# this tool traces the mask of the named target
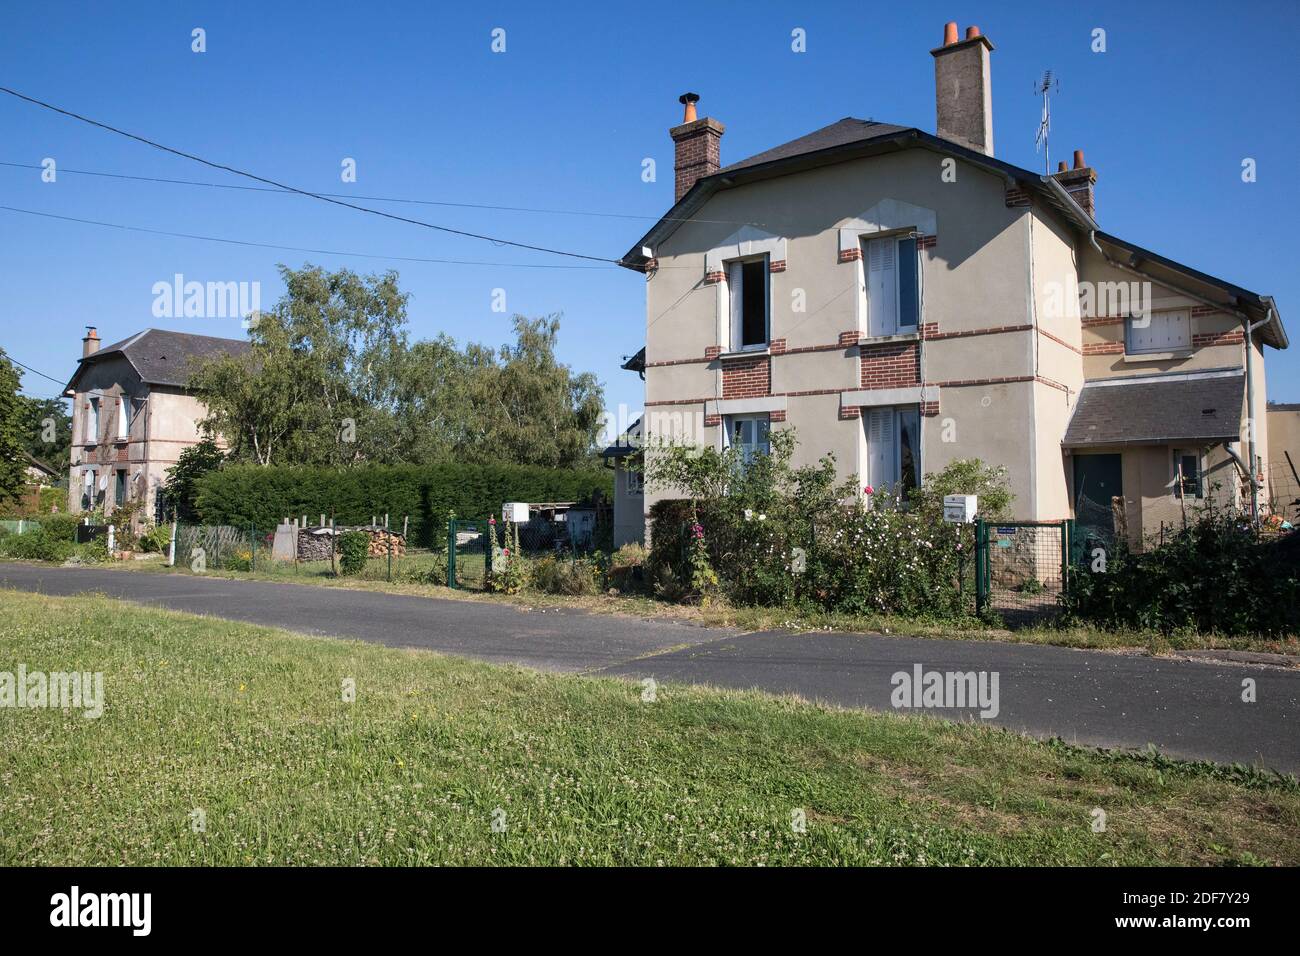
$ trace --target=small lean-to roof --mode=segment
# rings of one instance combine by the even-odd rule
[[[197,363],[216,358],[246,354],[251,345],[246,341],[156,329],[147,329],[128,338],[104,347],[79,361],[78,368],[65,388],[64,394],[75,394],[77,382],[84,370],[94,363],[113,356],[124,357],[144,383],[182,388],[187,387],[190,375]]]
[[[1089,381],[1082,388],[1062,443],[1067,448],[1141,444],[1202,443],[1239,440],[1245,396],[1245,377],[1240,368],[1169,374],[1153,374]]]

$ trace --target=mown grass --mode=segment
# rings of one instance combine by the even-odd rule
[[[59,598],[0,591],[0,669],[103,671],[107,705],[97,721],[73,711],[0,708],[0,856],[2,864],[626,864],[1294,864],[1300,861],[1300,787],[1290,777],[1090,752],[972,725],[831,709],[765,695],[661,685],[650,703],[637,683],[541,673],[156,610],[98,597]],[[356,680],[356,702],[342,700],[343,679]],[[191,813],[206,813],[206,831],[193,832]],[[1106,813],[1105,832],[1093,832],[1094,809]],[[791,826],[796,810],[806,816],[806,833]]]

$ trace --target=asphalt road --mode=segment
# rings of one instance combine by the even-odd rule
[[[932,670],[997,674],[997,715],[981,718],[978,707],[926,709],[935,716],[987,722],[1018,731],[1093,746],[1139,748],[1152,744],[1171,756],[1262,766],[1300,774],[1300,670],[982,641],[921,639],[870,634],[757,632],[751,633],[577,612],[526,610],[510,605],[425,598],[337,588],[122,571],[0,564],[0,586],[60,595],[92,592],[177,610],[285,628],[304,633],[355,638],[392,646],[417,647],[500,663],[509,662],[549,670],[656,679],[665,695],[675,682],[758,689],[851,707],[889,711],[897,674]],[[1244,679],[1255,681],[1256,702],[1242,702]]]

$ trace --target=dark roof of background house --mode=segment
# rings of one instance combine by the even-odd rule
[[[1063,442],[1065,447],[1137,444],[1161,444],[1180,441],[1204,442],[1238,439],[1245,395],[1244,374],[1237,370],[1219,370],[1176,375],[1148,375],[1088,382],[1081,391]]]
[[[87,366],[109,356],[120,355],[128,361],[144,383],[183,388],[187,386],[194,363],[221,357],[243,355],[251,347],[247,341],[156,329],[148,329],[128,338],[103,347],[88,357],[80,359],[77,371],[69,382],[64,393],[72,392],[79,376]]]
[[[645,372],[645,348],[644,346],[631,357],[626,359],[620,367],[625,370],[641,373]]]

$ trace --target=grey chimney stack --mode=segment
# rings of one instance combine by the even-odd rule
[[[964,39],[958,40],[957,23],[951,22],[945,25],[944,45],[931,51],[935,60],[937,136],[990,156],[994,155],[991,94],[990,54],[995,47],[975,26],[968,27]]]

